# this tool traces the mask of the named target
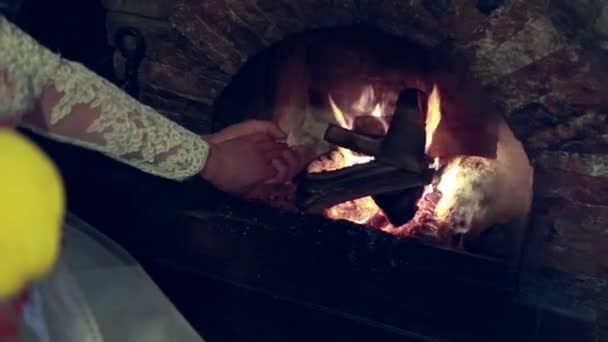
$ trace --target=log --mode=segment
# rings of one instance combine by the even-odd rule
[[[412,219],[418,210],[417,203],[421,196],[424,190],[424,187],[417,187],[400,191],[385,193],[373,196],[373,200],[383,211],[394,226],[400,226],[406,223]]]
[[[418,174],[405,171],[397,167],[376,161],[364,164],[360,164],[334,171],[306,174],[298,182],[298,188],[296,194],[296,205],[301,209],[314,214],[320,214],[325,208],[354,199],[415,188],[420,188],[429,183],[431,177],[427,174]]]
[[[329,124],[324,136],[324,139],[331,144],[346,148],[350,150],[370,156],[376,156],[380,151],[382,140],[378,138],[346,129],[334,124]]]

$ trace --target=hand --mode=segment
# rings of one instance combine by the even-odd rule
[[[287,135],[275,125],[269,122],[259,121],[247,121],[230,127],[204,138],[211,145],[206,165],[202,172],[201,176],[213,184],[219,189],[226,192],[245,196],[260,184],[275,184],[288,182],[312,160],[312,156],[306,149],[299,147],[289,147],[284,141]]]

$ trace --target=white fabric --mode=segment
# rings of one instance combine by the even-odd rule
[[[40,45],[0,14],[0,123],[16,121],[26,127],[61,141],[96,150],[148,173],[171,179],[181,180],[198,174],[204,166],[208,153],[208,145],[197,135],[183,128],[127,95],[118,88],[79,64],[65,60]],[[24,312],[21,333],[17,340],[21,342],[201,342],[201,339],[134,260],[120,248],[76,218],[69,216],[65,226],[61,258],[54,272],[34,289]]]
[[[44,47],[0,15],[0,119],[18,118],[23,126],[62,141],[96,150],[148,173],[171,179],[181,180],[195,175],[201,171],[205,164],[209,146],[197,135],[169,120],[151,108],[140,103],[106,80],[95,74],[80,64],[65,60]]]
[[[125,251],[76,217],[69,216],[64,231],[62,251],[59,262],[54,272],[41,283],[34,287],[42,296],[33,295],[25,308],[24,322],[18,342],[203,342],[202,338],[192,328],[136,262]]]

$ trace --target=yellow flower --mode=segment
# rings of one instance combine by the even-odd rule
[[[62,224],[65,212],[65,196],[63,183],[60,174],[51,160],[40,148],[16,131],[7,129],[0,129],[0,299],[7,299],[16,295],[33,281],[45,276],[53,267],[58,257]]]

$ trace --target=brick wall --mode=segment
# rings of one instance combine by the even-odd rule
[[[103,0],[108,12],[108,28],[111,35],[117,27],[132,25],[143,31],[148,44],[148,52],[141,70],[144,100],[193,129],[207,130],[213,118],[214,101],[239,69],[250,57],[290,34],[311,28],[360,22],[374,25],[391,33],[402,35],[430,46],[449,37],[470,59],[474,72],[497,102],[516,133],[525,144],[535,168],[535,207],[525,265],[524,287],[530,299],[550,307],[593,319],[608,327],[608,203],[608,62],[608,0],[529,0],[483,1],[455,0],[450,2],[429,0],[404,1],[310,0],[305,1],[273,0],[244,1],[238,0]],[[123,62],[118,55],[115,62],[119,74]]]

